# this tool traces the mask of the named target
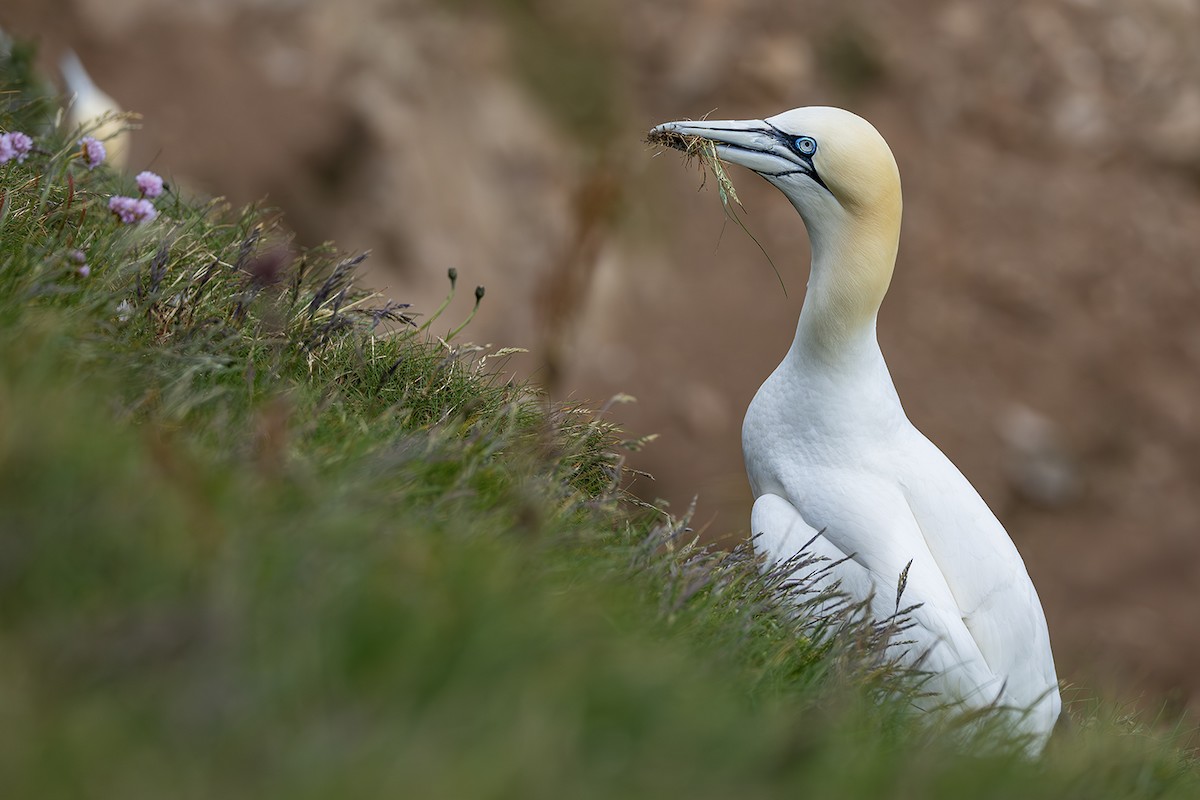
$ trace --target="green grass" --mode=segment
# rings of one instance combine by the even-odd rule
[[[426,335],[455,326],[439,320],[427,329],[352,284],[357,258],[325,248],[279,256],[288,240],[269,214],[167,195],[153,224],[121,227],[104,206],[112,192],[134,193],[130,179],[80,167],[68,134],[43,121],[35,157],[0,166],[0,769],[6,798],[514,797],[1126,798],[1200,796],[1200,773],[1182,737],[1088,706],[1041,760],[1027,760],[995,730],[972,737],[951,723],[916,720],[903,711],[910,677],[877,663],[882,630],[843,608],[816,631],[780,609],[781,576],[761,574],[743,552],[725,556],[689,547],[686,528],[623,497],[619,432],[582,409],[551,408],[532,390],[502,382],[474,349]],[[38,122],[22,94],[0,95],[0,130]],[[66,254],[84,249],[92,272],[82,277]]]

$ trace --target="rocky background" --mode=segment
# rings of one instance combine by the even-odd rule
[[[695,524],[714,540],[745,536],[750,498],[741,467],[739,428],[744,406],[787,348],[803,296],[808,250],[799,219],[776,191],[747,173],[731,173],[747,209],[742,218],[779,267],[787,295],[757,245],[723,216],[715,190],[670,152],[659,157],[641,141],[652,123],[687,117],[759,117],[804,104],[842,104],[871,119],[892,144],[905,182],[906,220],[895,278],[879,322],[881,342],[910,416],[966,473],[1001,517],[1024,555],[1044,601],[1062,678],[1156,708],[1200,707],[1200,49],[1198,0],[1023,0],[989,5],[951,0],[685,0],[582,2],[555,0],[191,0],[8,0],[0,9],[0,28],[39,40],[48,71],[67,45],[77,50],[101,87],[146,119],[134,142],[133,171],[152,167],[183,187],[244,202],[262,198],[284,210],[300,241],[373,250],[374,280],[385,294],[431,311],[445,294],[447,267],[458,269],[461,293],[438,326],[448,329],[466,316],[474,284],[486,284],[487,299],[466,334],[476,341],[529,348],[509,366],[556,398],[603,403],[619,393],[638,397],[609,411],[632,435],[659,434],[630,464],[655,476],[635,489],[681,513],[699,495]]]

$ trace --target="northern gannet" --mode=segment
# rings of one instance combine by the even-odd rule
[[[128,116],[116,101],[97,86],[76,54],[68,49],[60,59],[59,68],[72,99],[68,111],[68,122],[72,127],[105,143],[107,151],[107,160],[117,170],[124,170],[128,164],[132,134],[130,130]]]
[[[719,159],[749,168],[781,190],[801,215],[811,242],[812,261],[808,286],[793,342],[784,359],[758,390],[746,413],[742,435],[745,464],[755,500],[750,520],[756,547],[773,563],[795,556],[808,542],[814,554],[841,562],[832,575],[852,598],[872,598],[871,613],[881,620],[894,614],[898,577],[911,560],[903,602],[917,604],[901,659],[929,673],[920,707],[1008,708],[1014,729],[1031,737],[1031,751],[1041,751],[1059,715],[1061,704],[1045,615],[1026,567],[1006,531],[967,479],[906,417],[876,338],[877,313],[890,282],[898,247],[902,210],[900,175],[890,147],[870,123],[847,111],[829,107],[804,107],[761,120],[667,122],[652,129],[650,137],[682,144],[684,136],[713,141]]]

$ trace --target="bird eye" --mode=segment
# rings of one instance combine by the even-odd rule
[[[797,150],[804,155],[812,155],[817,148],[817,144],[815,140],[806,136],[797,138],[794,143]]]

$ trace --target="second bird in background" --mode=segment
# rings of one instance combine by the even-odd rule
[[[117,171],[127,169],[130,155],[131,135],[128,116],[116,101],[97,86],[74,51],[69,50],[60,58],[59,67],[69,95],[67,121],[70,126],[104,143],[109,162]]]

